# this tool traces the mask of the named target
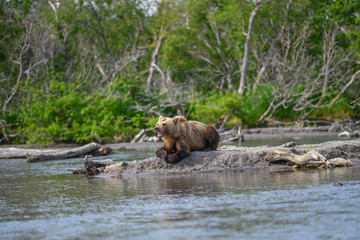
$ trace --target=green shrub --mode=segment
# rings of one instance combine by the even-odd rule
[[[89,95],[84,91],[77,90],[74,85],[67,86],[64,82],[52,80],[48,91],[34,87],[32,81],[28,80],[24,87],[24,91],[28,93],[28,97],[21,107],[19,115],[20,119],[19,124],[19,132],[27,137],[27,143],[45,143],[68,142],[86,143],[92,141],[102,142],[103,141],[111,141],[115,138],[119,141],[128,141],[142,128],[146,127],[146,118],[140,113],[130,111],[129,102],[115,95],[112,97],[106,97],[102,94],[96,91]]]
[[[332,121],[341,120],[353,117],[355,118],[359,118],[360,116],[360,107],[350,107],[350,104],[351,100],[348,100],[345,95],[341,100],[330,107],[325,107],[317,109],[313,111],[309,118],[316,119],[324,119]]]
[[[241,123],[247,127],[253,127],[257,125],[257,121],[264,112],[265,112],[269,105],[268,100],[271,96],[271,88],[265,85],[260,85],[254,93],[249,93],[244,96],[240,96],[237,92],[227,92],[223,93],[214,91],[210,93],[208,97],[203,101],[198,102],[194,104],[194,108],[191,114],[192,118],[214,124],[220,119],[233,112],[232,120],[228,123],[229,127],[237,123]]]
[[[209,95],[204,101],[198,102],[194,104],[193,112],[191,114],[191,118],[201,121],[206,121],[210,123],[214,123],[226,114],[228,114],[233,111],[238,111],[242,104],[240,95],[234,92],[228,92],[224,93],[212,91]]]

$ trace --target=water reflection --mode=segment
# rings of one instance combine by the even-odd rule
[[[16,160],[0,162],[0,208],[0,233],[2,239],[144,239],[222,239],[227,238],[266,239],[270,238],[287,239],[356,239],[360,234],[360,224],[358,220],[360,215],[360,168],[343,168],[281,172],[262,171],[249,173],[195,174],[189,175],[118,178],[89,178],[68,174],[65,169],[69,167],[81,167],[81,159],[30,164]],[[332,186],[336,180],[345,184],[340,187]]]

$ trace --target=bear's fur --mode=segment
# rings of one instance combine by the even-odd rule
[[[189,156],[191,151],[201,151],[216,150],[220,140],[219,134],[213,126],[209,126],[201,122],[193,121],[187,121],[185,117],[181,116],[177,116],[173,118],[167,118],[160,116],[155,128],[155,130],[158,134],[158,137],[162,138],[165,145],[156,152],[156,156],[162,159],[168,163],[176,163]]]

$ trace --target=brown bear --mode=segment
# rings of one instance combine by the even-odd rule
[[[189,156],[191,151],[203,151],[216,150],[220,140],[219,134],[213,126],[209,126],[201,122],[193,121],[187,121],[185,117],[181,116],[177,116],[173,118],[167,118],[160,116],[155,128],[158,136],[162,138],[165,145],[156,152],[156,156],[168,163],[176,163]]]

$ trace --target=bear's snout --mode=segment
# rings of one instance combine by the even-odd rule
[[[164,133],[162,129],[159,127],[155,127],[154,129],[156,132],[158,137],[162,137]]]

